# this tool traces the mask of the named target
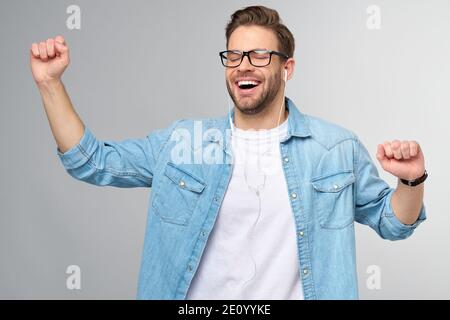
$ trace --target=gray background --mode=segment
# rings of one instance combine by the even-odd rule
[[[56,148],[29,67],[28,56],[30,43],[60,34],[65,36],[71,49],[71,63],[63,78],[75,106],[84,121],[100,139],[120,139],[144,136],[153,129],[161,128],[182,117],[220,116],[228,112],[223,70],[216,53],[224,48],[224,27],[233,11],[255,1],[1,1],[0,5],[0,122],[1,167],[0,236],[0,298],[59,298],[63,299],[96,298],[135,298],[146,217],[148,189],[101,188],[78,182],[65,173],[56,155]],[[448,149],[450,107],[450,0],[403,0],[279,1],[258,1],[277,10],[296,38],[296,72],[293,80],[288,82],[287,93],[304,112],[339,124],[357,133],[371,153],[375,162],[376,145],[386,140],[401,139],[417,140],[421,143],[430,175],[424,195],[429,218],[409,240],[398,242],[383,241],[369,228],[357,225],[357,254],[360,294],[363,299],[422,298],[450,298],[449,209],[447,195],[450,172],[447,164],[450,153]],[[74,263],[82,269],[82,290],[66,290],[66,268]],[[81,30],[68,30],[66,8],[72,4],[80,5],[82,12]],[[381,30],[368,30],[366,9],[371,3],[381,7]],[[366,268],[377,264],[381,269],[381,290],[368,290]],[[381,176],[394,187],[397,179],[380,170]]]

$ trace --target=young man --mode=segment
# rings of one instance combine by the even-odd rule
[[[68,46],[61,36],[31,46],[30,56],[32,72],[41,94],[61,160],[70,175],[88,183],[121,187],[152,187],[138,293],[140,299],[357,299],[354,221],[368,225],[384,239],[395,240],[407,238],[425,217],[423,202],[424,182],[426,175],[423,155],[417,142],[396,140],[378,145],[377,156],[383,169],[400,179],[396,189],[391,188],[381,179],[366,149],[352,132],[319,119],[301,113],[290,99],[284,97],[284,88],[294,71],[294,39],[290,31],[281,23],[277,12],[262,6],[251,6],[235,12],[226,28],[227,50],[220,53],[225,72],[227,88],[235,107],[227,116],[199,121],[181,120],[162,130],[155,130],[143,139],[131,139],[118,142],[104,142],[97,140],[76,114],[62,83],[61,76],[69,62]],[[192,145],[191,141],[201,126],[201,145]]]

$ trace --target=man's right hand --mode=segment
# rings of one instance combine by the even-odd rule
[[[69,63],[69,50],[62,36],[57,36],[53,39],[49,39],[39,43],[33,43],[30,52],[30,61],[33,77],[37,84],[48,82],[54,80],[59,80]]]

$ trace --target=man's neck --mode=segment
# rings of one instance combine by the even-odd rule
[[[263,111],[257,114],[244,114],[235,107],[234,121],[234,125],[238,128],[244,130],[254,129],[252,130],[270,129],[275,128],[286,120],[288,116],[288,110],[283,102],[283,106],[281,102],[264,109]],[[280,111],[284,109],[284,112]]]

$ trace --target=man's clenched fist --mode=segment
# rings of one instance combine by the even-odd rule
[[[30,50],[30,60],[31,68],[34,79],[38,84],[54,80],[59,80],[62,74],[68,65],[69,63],[69,50],[62,36],[57,36],[53,39],[49,39],[43,42],[37,43],[33,43]]]
[[[403,141],[395,140],[391,142],[387,141],[382,144],[378,145],[377,153],[377,157],[383,169],[388,172],[401,179],[412,180],[421,177],[425,171],[425,165],[424,156],[418,142],[414,141]]]

